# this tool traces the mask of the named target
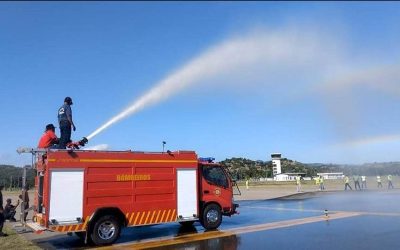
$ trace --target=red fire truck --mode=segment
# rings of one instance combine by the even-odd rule
[[[34,214],[33,221],[26,224],[36,231],[48,230],[69,233],[74,232],[87,242],[92,242],[97,245],[111,244],[117,240],[123,227],[140,226],[174,222],[178,222],[184,225],[190,225],[198,220],[205,229],[214,229],[219,227],[222,221],[222,215],[230,216],[234,214],[238,205],[233,203],[233,191],[234,183],[230,177],[229,172],[220,165],[213,162],[209,159],[199,159],[194,151],[181,151],[157,153],[128,151],[54,150],[47,150],[43,152],[36,152],[36,161],[35,168],[37,169]]]

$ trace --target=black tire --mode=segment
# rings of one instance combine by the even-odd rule
[[[178,222],[184,227],[191,227],[194,223],[196,221],[181,221],[183,222]]]
[[[75,235],[82,241],[84,241],[85,240],[86,232],[75,232]]]
[[[209,204],[204,208],[200,222],[203,227],[207,230],[210,230],[218,228],[222,222],[222,214],[220,206],[216,204]]]
[[[90,233],[90,237],[92,241],[95,245],[108,245],[114,243],[118,238],[120,234],[121,228],[121,226],[116,217],[111,215],[106,215],[101,217],[95,221],[93,228],[93,229]]]

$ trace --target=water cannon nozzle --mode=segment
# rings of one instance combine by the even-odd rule
[[[88,142],[88,139],[85,137],[84,137],[79,141],[79,145],[81,146],[85,146]]]

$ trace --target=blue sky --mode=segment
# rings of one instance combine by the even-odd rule
[[[233,157],[244,157],[256,160],[269,160],[270,153],[281,152],[284,157],[304,162],[358,163],[399,160],[400,133],[397,128],[400,120],[398,105],[400,94],[400,3],[391,2],[194,2],[70,2],[17,2],[1,2],[0,7],[0,109],[1,118],[0,163],[22,165],[30,162],[30,156],[19,156],[15,151],[19,146],[35,147],[47,123],[57,124],[57,111],[65,96],[72,96],[74,103],[72,109],[77,130],[72,137],[76,140],[88,135],[110,119],[168,79],[178,79],[158,101],[146,104],[136,112],[119,121],[90,140],[89,146],[105,144],[112,150],[160,151],[164,140],[170,150],[196,150],[200,156],[214,156],[218,160]],[[186,85],[177,89],[179,82]]]

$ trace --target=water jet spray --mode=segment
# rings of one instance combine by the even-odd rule
[[[262,67],[266,69],[278,66],[283,67],[290,67],[302,65],[309,65],[310,59],[315,60],[317,63],[327,61],[319,57],[324,54],[326,48],[320,45],[325,44],[320,41],[312,34],[308,34],[304,31],[300,33],[290,29],[281,31],[265,31],[259,30],[246,36],[229,39],[208,49],[177,70],[168,75],[163,79],[156,83],[154,87],[121,112],[107,121],[85,138],[89,140],[112,125],[130,116],[147,107],[158,103],[172,96],[193,85],[204,81],[216,76],[235,73],[240,73],[242,69],[249,66]],[[249,82],[243,82],[244,85]]]

